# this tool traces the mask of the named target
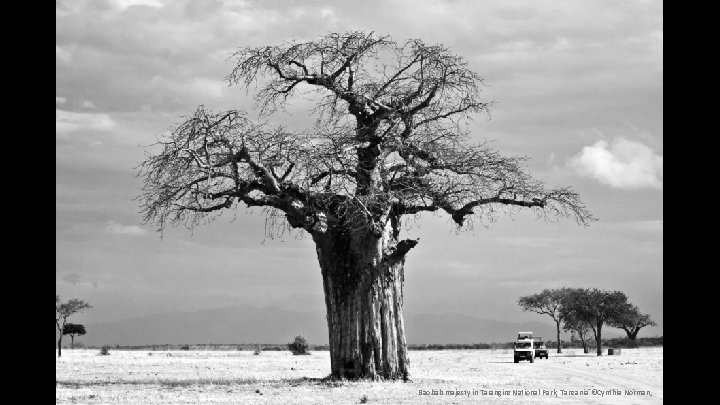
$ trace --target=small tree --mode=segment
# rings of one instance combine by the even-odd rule
[[[580,319],[573,313],[569,313],[564,321],[563,329],[566,331],[570,331],[576,333],[578,338],[581,340],[584,352],[584,353],[588,353],[588,349],[586,339],[588,334],[590,330],[590,326],[587,322]]]
[[[627,311],[630,305],[627,301],[627,297],[622,291],[609,291],[594,289],[566,289],[561,307],[561,316],[564,318],[574,317],[587,323],[592,330],[596,341],[597,356],[602,356],[602,347],[601,336],[603,324],[610,322]]]
[[[75,335],[81,336],[86,334],[86,330],[84,326],[85,325],[68,323],[63,326],[63,335],[71,335],[71,349],[74,349],[74,339]]]
[[[64,328],[67,322],[67,318],[76,313],[92,308],[92,306],[83,300],[75,299],[71,299],[64,303],[60,301],[60,297],[56,293],[56,326],[59,333],[58,346],[58,357],[61,357],[62,341]]]
[[[549,315],[556,322],[557,340],[558,344],[557,349],[557,353],[562,353],[561,347],[560,330],[560,324],[563,319],[561,312],[562,297],[566,289],[544,289],[541,293],[520,297],[517,303],[526,311]]]
[[[631,345],[636,346],[636,339],[640,329],[646,326],[654,326],[656,325],[655,321],[651,319],[650,315],[646,314],[641,314],[639,310],[636,306],[633,306],[614,319],[612,319],[607,323],[611,326],[622,329],[626,332],[628,338],[631,342]]]
[[[309,345],[305,337],[301,335],[298,335],[293,342],[287,344],[288,348],[292,353],[294,355],[307,355],[311,354],[308,351]]]

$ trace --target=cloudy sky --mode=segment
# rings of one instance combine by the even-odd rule
[[[560,285],[624,290],[633,302],[658,321],[659,327],[646,329],[640,335],[662,334],[663,306],[663,2],[647,0],[404,1],[298,1],[58,0],[56,4],[56,289],[62,298],[80,297],[95,306],[76,321],[97,322],[171,311],[184,311],[240,305],[273,306],[325,313],[320,272],[311,238],[264,239],[264,218],[241,207],[210,225],[193,230],[168,229],[162,238],[152,227],[142,223],[134,197],[140,193],[135,167],[144,157],[144,148],[200,104],[216,109],[254,110],[249,96],[240,88],[227,86],[223,79],[233,67],[227,59],[238,47],[272,45],[291,39],[310,40],[324,33],[361,29],[391,35],[395,40],[416,39],[448,45],[485,79],[484,98],[494,101],[490,118],[481,115],[471,126],[476,140],[490,140],[503,153],[531,156],[530,171],[550,185],[573,185],[599,221],[584,229],[573,222],[547,223],[528,214],[511,217],[456,235],[446,216],[425,215],[409,235],[421,239],[406,261],[405,313],[459,313],[483,318],[516,321],[546,319],[519,310],[517,297]],[[307,103],[301,103],[275,120],[299,128],[307,123]]]

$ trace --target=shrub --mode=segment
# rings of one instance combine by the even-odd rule
[[[106,345],[104,345],[100,350],[100,355],[107,355],[111,354],[109,352],[110,346]]]
[[[308,348],[309,346],[306,338],[301,335],[295,337],[294,342],[287,344],[288,350],[290,350],[293,355],[309,355]]]
[[[189,344],[185,344],[180,346],[180,350],[182,350],[189,351],[190,349],[190,348]]]
[[[364,396],[360,399],[360,403],[363,404],[367,403],[368,400],[367,395],[362,395]]]
[[[256,355],[260,355],[261,351],[261,350],[260,346],[257,346],[253,354]]]

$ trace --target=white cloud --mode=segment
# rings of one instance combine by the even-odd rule
[[[92,101],[88,100],[84,100],[81,107],[91,109],[96,109],[96,107]]]
[[[65,275],[62,280],[67,283],[74,285],[74,286],[87,284],[88,285],[92,285],[96,289],[98,284],[97,280],[87,280],[75,272]]]
[[[59,104],[63,104],[68,100],[64,97],[56,96],[56,103]]]
[[[72,54],[66,49],[60,47],[60,46],[56,45],[56,60],[59,61],[66,63],[70,63],[72,60]]]
[[[79,130],[88,130],[99,131],[110,130],[117,124],[106,114],[78,113],[56,109],[56,134],[65,134]]]
[[[115,221],[108,221],[106,227],[104,228],[105,232],[113,234],[130,235],[139,235],[146,234],[147,230],[139,226],[133,225],[124,225]]]
[[[123,10],[128,8],[132,6],[136,6],[141,5],[159,8],[163,5],[157,0],[115,0],[114,2],[119,8]]]
[[[643,144],[620,137],[613,140],[611,144],[603,140],[598,141],[593,145],[584,147],[581,152],[570,159],[569,165],[582,175],[593,178],[612,187],[624,189],[651,188],[663,189],[663,156],[655,153],[653,149]]]

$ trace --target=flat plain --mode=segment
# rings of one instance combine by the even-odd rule
[[[581,349],[565,349],[561,355],[551,351],[549,359],[536,359],[534,363],[524,362],[514,363],[512,350],[459,350],[409,351],[412,382],[350,381],[324,381],[330,371],[329,351],[316,351],[306,356],[294,356],[289,352],[265,351],[255,356],[252,351],[139,351],[110,350],[110,355],[101,356],[98,349],[63,350],[62,358],[56,358],[56,404],[398,404],[536,404],[661,404],[663,400],[663,347],[621,349],[620,355],[583,354]]]

